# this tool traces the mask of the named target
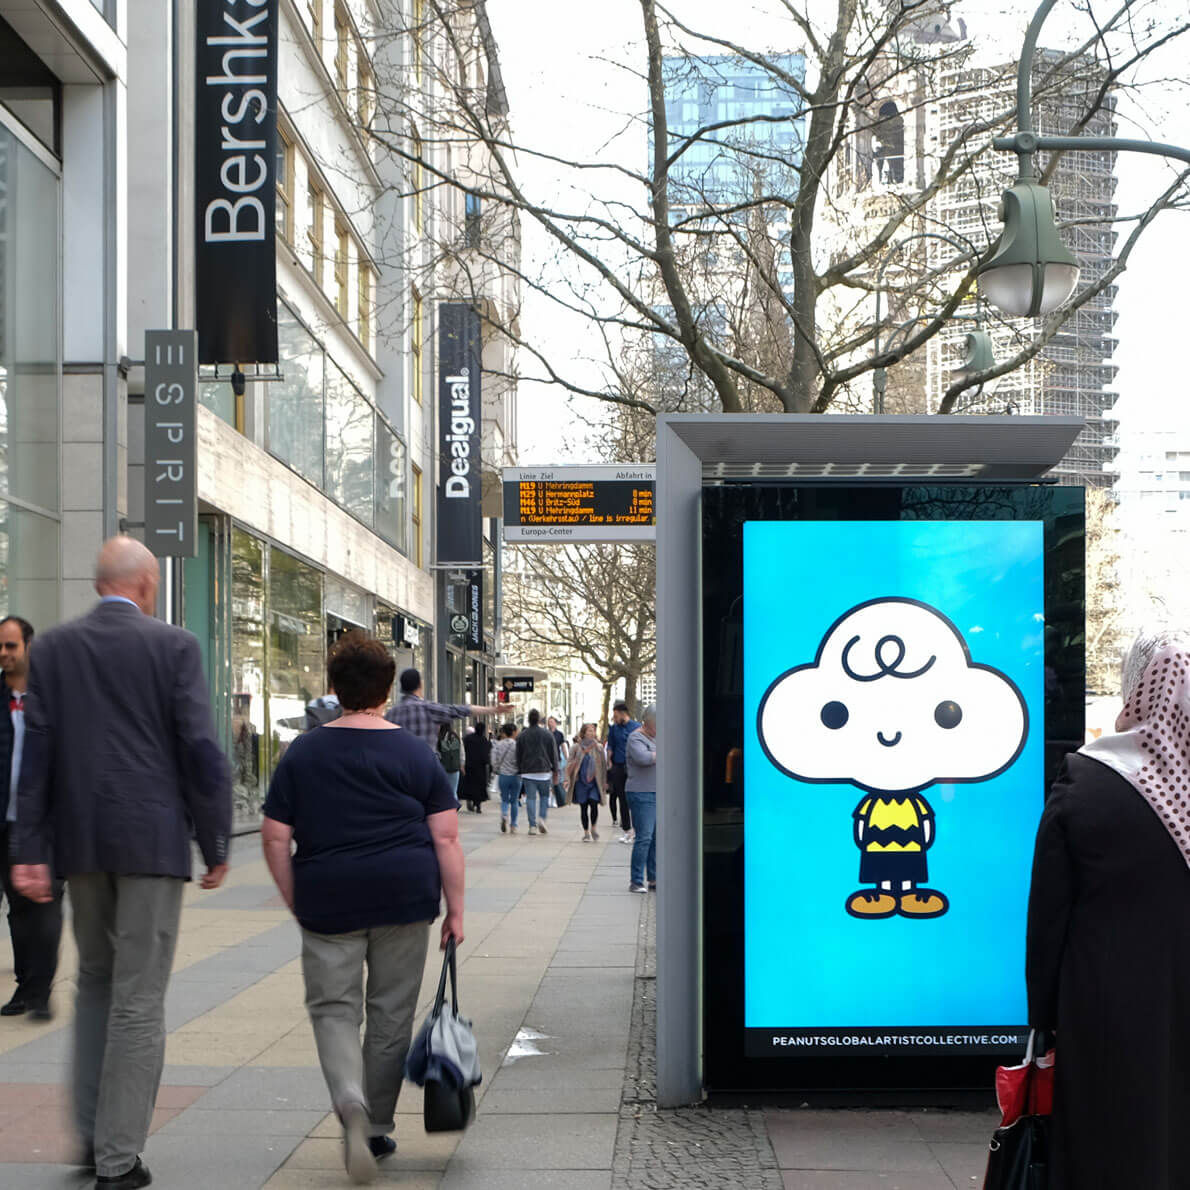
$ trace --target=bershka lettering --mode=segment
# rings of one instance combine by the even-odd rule
[[[206,204],[204,215],[204,242],[213,244],[265,240],[267,227],[264,204],[256,194],[272,184],[266,139],[257,135],[255,125],[263,124],[268,114],[267,82],[269,0],[224,0],[223,32],[205,38],[205,45],[220,61],[220,73],[205,75],[205,86],[225,88],[220,107],[222,119],[220,148],[223,156],[219,169],[220,185],[229,197],[215,197]]]
[[[450,458],[450,473],[445,486],[445,498],[468,499],[471,493],[471,439],[476,429],[476,423],[471,414],[471,390],[469,374],[463,373],[443,378],[449,387],[451,411],[449,430],[444,439]]]

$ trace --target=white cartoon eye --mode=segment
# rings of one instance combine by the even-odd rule
[[[944,700],[937,705],[934,712],[934,718],[939,727],[950,730],[957,727],[963,719],[963,712],[958,703],[952,700]]]
[[[823,725],[830,729],[837,730],[845,726],[849,718],[848,708],[840,701],[832,700],[824,705],[820,713],[820,718]]]

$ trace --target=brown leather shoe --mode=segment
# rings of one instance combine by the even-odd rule
[[[897,912],[897,899],[889,893],[877,890],[862,890],[853,894],[846,903],[846,910],[851,916],[863,919],[877,919],[890,917]]]
[[[945,914],[949,907],[948,899],[938,891],[926,888],[914,888],[902,894],[899,901],[898,912],[904,916],[914,918],[933,918]]]

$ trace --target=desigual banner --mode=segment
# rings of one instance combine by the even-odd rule
[[[197,0],[197,62],[195,112],[196,319],[200,364],[275,364],[278,360],[275,252],[276,120],[277,112],[277,0]]]
[[[438,564],[478,564],[482,563],[481,378],[481,333],[478,313],[465,303],[441,303],[438,308],[439,387],[439,460],[437,555]]]
[[[1046,653],[1044,527],[1041,521],[913,521],[795,522],[750,521],[744,525],[745,907],[745,1045],[749,1056],[881,1052],[978,1052],[1023,1042],[1025,921],[1033,838],[1042,803]]]

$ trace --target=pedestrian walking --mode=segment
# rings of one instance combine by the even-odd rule
[[[460,781],[464,768],[462,745],[458,735],[454,731],[451,723],[445,722],[440,725],[437,742],[437,755],[450,785],[452,793],[458,802],[458,792]]]
[[[606,790],[607,767],[605,750],[598,741],[596,723],[586,723],[582,727],[566,767],[566,788],[569,800],[579,805],[584,841],[599,841],[597,826],[599,807],[602,803]]]
[[[8,705],[8,715],[0,714],[0,771],[7,779],[0,779],[0,872],[4,892],[9,898],[9,923],[16,987],[10,1000],[0,1008],[0,1016],[17,1016],[27,1013],[36,1021],[52,1020],[50,996],[57,968],[62,924],[62,881],[53,880],[53,898],[44,905],[21,895],[14,887],[9,856],[17,814],[17,788],[24,747],[25,723],[24,701],[27,689],[29,648],[34,636],[34,627],[25,619],[11,615],[0,621],[0,705]]]
[[[501,832],[517,834],[517,821],[522,782],[517,766],[516,741],[517,729],[515,723],[507,722],[500,727],[500,737],[493,747],[490,762],[496,774],[501,800]]]
[[[382,643],[351,631],[333,647],[328,666],[344,713],[333,722],[294,741],[275,771],[265,804],[262,837],[265,858],[279,891],[301,927],[305,997],[324,1077],[344,1134],[346,1170],[354,1182],[367,1182],[376,1174],[376,1160],[395,1152],[394,1118],[433,921],[444,893],[446,908],[440,943],[463,942],[464,858],[458,835],[457,806],[444,770],[426,741],[385,721],[384,714],[396,667]],[[360,1028],[366,1017],[366,1030],[361,1048]]]
[[[492,743],[488,737],[485,724],[480,722],[463,738],[464,756],[464,770],[461,784],[462,800],[466,801],[469,810],[476,813],[482,812],[482,803],[489,799],[488,786],[491,773],[491,757]]]
[[[443,704],[424,699],[422,677],[417,669],[409,668],[401,672],[399,681],[401,694],[399,701],[386,712],[385,719],[419,736],[432,750],[436,751],[440,726],[471,716],[481,716],[499,713],[504,709],[497,705]]]
[[[1139,638],[1124,661],[1123,706],[1114,730],[1068,756],[1047,800],[1038,832],[1029,905],[1027,963],[1030,1025],[1057,1032],[1049,1190],[1186,1190],[1190,1181],[1190,987],[1190,812],[1186,792],[1190,777],[1185,741],[1190,707],[1190,642],[1161,635]]]
[[[630,865],[630,892],[643,893],[656,888],[656,710],[650,705],[643,713],[641,726],[629,736],[626,747],[627,774],[626,791],[635,829]]]
[[[618,700],[613,705],[613,722],[609,725],[607,743],[609,802],[609,808],[613,824],[619,823],[623,831],[620,841],[627,844],[633,842],[633,820],[628,800],[625,795],[627,772],[626,748],[628,739],[642,724],[631,718],[626,701]]]
[[[540,712],[535,708],[528,711],[528,726],[517,736],[516,749],[518,771],[522,779],[522,789],[526,799],[530,835],[548,833],[546,826],[552,785],[558,782],[560,774],[557,744],[551,732],[540,724]]]
[[[152,1180],[141,1158],[161,1078],[165,1043],[164,999],[175,951],[184,883],[190,879],[192,837],[208,866],[201,887],[217,889],[226,875],[232,807],[228,765],[216,739],[198,642],[192,634],[154,619],[159,578],[158,562],[141,543],[122,535],[105,542],[97,562],[95,584],[101,603],[87,615],[47,632],[36,641],[30,654],[23,761],[18,793],[13,882],[19,893],[46,905],[53,900],[53,878],[65,878],[69,888],[79,968],[73,1061],[75,1119],[83,1146],[80,1163],[95,1167],[99,1190],[136,1190]]]
[[[564,733],[560,730],[559,721],[555,716],[548,716],[546,724],[547,728],[553,736],[558,749],[559,765],[560,772],[564,773],[569,753],[569,746]],[[553,787],[556,805],[561,806],[566,803],[566,794],[563,781],[557,781]]]

